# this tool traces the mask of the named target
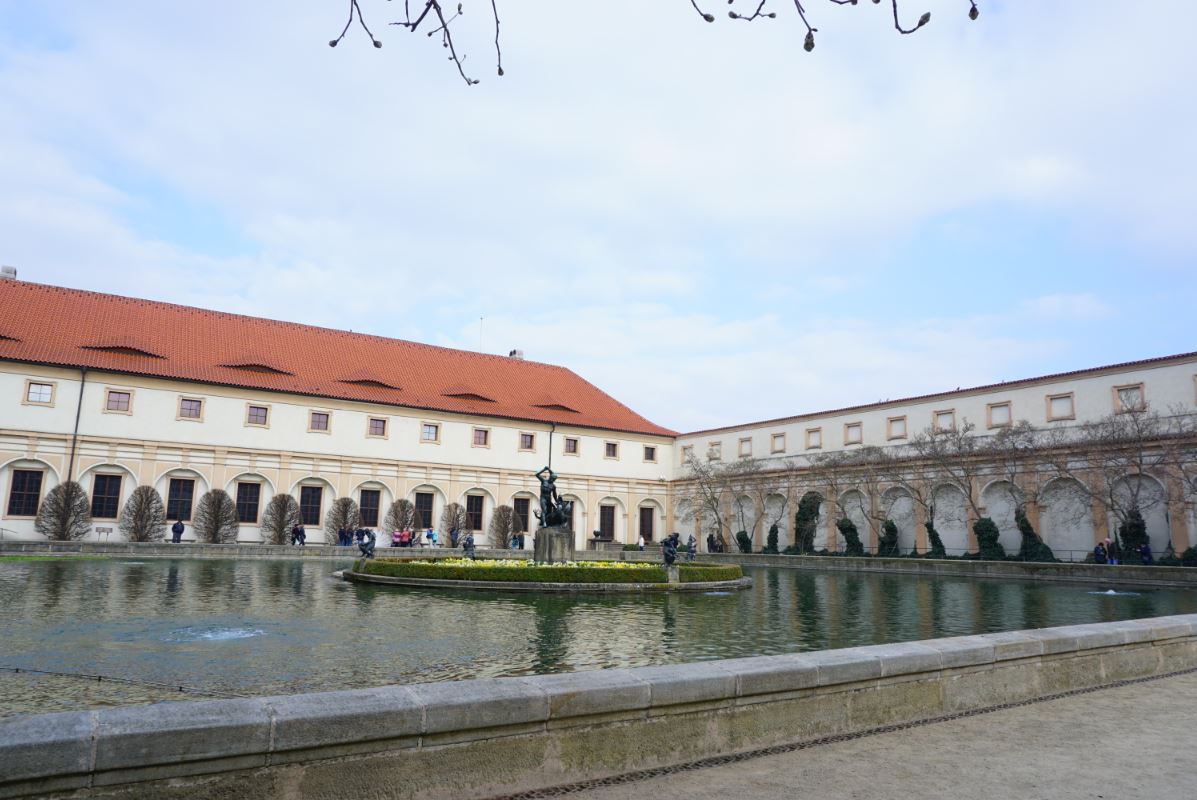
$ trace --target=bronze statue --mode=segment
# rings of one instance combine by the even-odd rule
[[[557,476],[547,465],[535,475],[540,481],[540,512],[534,512],[542,527],[550,527],[569,526],[572,522],[573,502],[561,499],[556,490],[555,483]]]

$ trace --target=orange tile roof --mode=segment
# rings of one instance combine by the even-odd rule
[[[11,280],[0,280],[0,359],[108,371],[397,406],[673,437],[674,432],[646,420],[567,368],[542,363],[178,305]],[[558,407],[545,406],[547,397]]]

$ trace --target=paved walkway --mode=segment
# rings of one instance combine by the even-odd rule
[[[921,800],[1147,800],[1192,800],[1197,797],[1197,673],[1101,691],[792,752],[567,795],[588,800],[713,800],[802,797],[823,800],[914,798]]]

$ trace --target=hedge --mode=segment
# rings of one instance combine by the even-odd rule
[[[602,567],[570,567],[549,565],[513,567],[442,565],[438,563],[358,561],[355,570],[372,575],[450,580],[506,582],[580,583],[667,583],[666,571],[663,566],[629,569]]]
[[[712,582],[738,580],[744,576],[740,565],[684,565],[679,565],[679,576],[682,583],[702,582]]]

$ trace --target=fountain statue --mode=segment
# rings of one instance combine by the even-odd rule
[[[540,481],[540,510],[534,513],[540,524],[534,536],[534,560],[538,563],[558,563],[574,560],[575,553],[574,534],[572,528],[573,502],[561,499],[556,490],[557,474],[552,471],[550,466],[546,466],[535,475]]]

